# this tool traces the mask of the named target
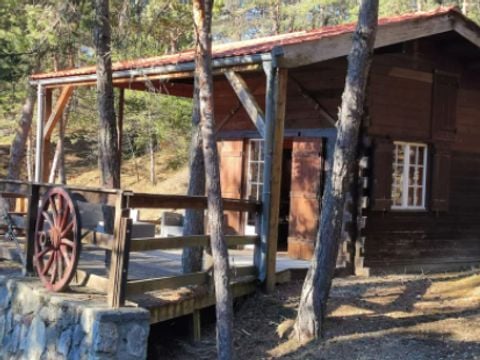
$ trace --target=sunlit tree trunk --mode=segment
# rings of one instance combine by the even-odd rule
[[[95,0],[95,9],[96,13],[95,22],[95,34],[94,38],[96,49],[96,54],[97,64],[96,68],[97,80],[97,102],[100,128],[98,137],[99,149],[99,166],[101,174],[101,185],[110,188],[120,188],[120,165],[118,155],[118,145],[116,119],[114,107],[114,95],[112,79],[111,42],[111,37],[109,15],[109,0]]]
[[[326,315],[327,302],[338,255],[339,240],[341,233],[345,199],[355,162],[360,125],[364,107],[365,92],[373,51],[378,19],[378,0],[362,0],[357,27],[353,39],[353,44],[348,60],[348,67],[344,92],[342,98],[342,104],[339,112],[332,175],[328,181],[322,201],[320,222],[314,255],[303,286],[297,317],[294,328],[294,335],[299,341],[304,342],[321,336],[323,323]]]
[[[29,181],[33,181],[33,147],[32,145],[33,141],[33,137],[31,131],[30,131],[27,137],[26,152],[26,160],[27,180]]]
[[[213,0],[193,0],[193,16],[198,45],[195,60],[199,86],[199,98],[200,126],[203,141],[202,145],[205,162],[206,186],[208,201],[208,222],[213,259],[213,277],[215,289],[216,311],[217,355],[219,359],[232,359],[233,320],[232,299],[229,286],[229,270],[228,251],[225,240],[223,224],[223,204],[221,196],[219,159],[214,130],[213,82],[211,58],[211,24]]]
[[[149,137],[149,147],[150,167],[150,182],[155,186],[157,182],[156,178],[155,159],[155,138],[154,134],[150,134]]]
[[[469,5],[468,0],[463,0],[462,5],[462,12],[466,17],[468,14],[468,12],[469,8],[468,10]]]
[[[194,83],[193,109],[192,114],[192,134],[190,148],[189,173],[189,183],[187,195],[193,196],[205,194],[205,167],[202,146],[202,136],[200,126],[198,77],[196,77]],[[199,235],[204,233],[204,211],[200,209],[187,209],[185,212],[183,235]],[[196,272],[202,270],[203,254],[203,247],[183,248],[182,259],[182,269],[184,273]]]
[[[24,104],[22,108],[18,125],[15,136],[10,148],[10,156],[8,164],[8,168],[7,177],[10,179],[19,179],[22,161],[25,152],[26,144],[31,129],[34,107],[36,100],[36,93],[35,88],[29,86]]]

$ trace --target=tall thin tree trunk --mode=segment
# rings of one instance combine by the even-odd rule
[[[327,186],[322,202],[321,220],[316,241],[314,255],[303,286],[300,303],[294,329],[294,336],[302,343],[321,336],[322,328],[326,314],[327,302],[338,255],[339,238],[341,234],[345,196],[348,189],[355,161],[358,142],[359,130],[364,107],[365,92],[376,33],[378,18],[378,0],[362,0],[357,27],[354,35],[352,48],[348,60],[348,68],[344,92],[342,98],[342,103],[339,113],[339,121],[335,146],[333,170],[331,177],[327,182]]]
[[[109,16],[109,0],[95,0],[95,9],[96,13],[95,26],[95,36],[96,56],[97,64],[96,68],[97,80],[97,102],[100,126],[98,138],[99,148],[99,164],[101,175],[102,186],[113,188],[120,188],[120,166],[118,156],[118,144],[116,120],[114,105],[114,95],[112,79],[111,42],[111,34]]]
[[[152,133],[149,137],[149,146],[150,166],[150,182],[154,185],[156,185],[156,180],[155,159],[155,137]]]
[[[202,137],[200,125],[199,102],[199,97],[198,78],[195,76],[194,85],[193,107],[192,116],[192,132],[190,148],[189,171],[189,184],[187,194],[192,196],[205,194],[205,167],[202,146]],[[199,235],[204,233],[204,211],[199,209],[187,209],[185,213],[183,235]],[[203,254],[203,247],[183,248],[182,259],[182,269],[184,273],[196,272],[202,270]]]
[[[33,181],[33,147],[32,145],[33,141],[33,137],[31,131],[30,131],[27,137],[26,152],[26,160],[27,178],[28,182]]]
[[[10,148],[10,156],[8,166],[7,178],[12,179],[19,179],[22,161],[25,151],[27,139],[31,128],[34,107],[36,100],[36,92],[33,87],[29,86],[26,98],[22,109],[20,118],[14,139]]]
[[[216,311],[217,355],[219,359],[232,359],[233,321],[232,299],[229,284],[229,267],[228,250],[225,241],[223,219],[223,204],[221,195],[219,159],[215,136],[213,105],[213,83],[211,57],[211,24],[213,0],[193,0],[193,16],[198,45],[195,57],[195,63],[199,86],[199,98],[200,126],[203,140],[202,145],[205,162],[206,185],[208,200],[208,222],[210,233],[210,240],[212,251],[214,267],[213,276],[215,289]]]

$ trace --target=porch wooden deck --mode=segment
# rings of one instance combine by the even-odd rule
[[[194,323],[199,321],[199,310],[215,304],[211,270],[185,274],[181,273],[181,252],[184,247],[195,246],[208,246],[209,235],[139,238],[132,238],[132,221],[129,217],[131,209],[180,209],[184,208],[207,209],[206,197],[196,197],[147,194],[136,194],[125,191],[66,187],[67,191],[83,200],[74,200],[78,206],[80,201],[87,202],[90,210],[99,207],[114,215],[101,221],[111,221],[103,227],[112,231],[99,232],[95,229],[82,227],[82,249],[72,283],[77,291],[93,291],[99,296],[103,296],[111,307],[132,306],[144,307],[150,310],[152,324],[193,313]],[[284,282],[290,279],[291,271],[305,271],[309,262],[288,259],[286,254],[264,254],[269,247],[262,243],[261,236],[244,236],[230,235],[225,237],[229,246],[231,287],[234,297],[244,296],[257,290],[261,284],[265,286],[266,276],[273,282]],[[26,236],[22,244],[27,260],[24,271],[35,276],[34,265],[34,245],[40,241],[35,229],[36,218],[42,214],[37,209],[42,206],[44,217],[47,212],[44,206],[50,195],[51,184],[34,184],[0,181],[0,195],[10,198],[28,198],[28,205],[24,220]],[[261,205],[257,202],[228,199],[224,199],[225,211],[252,212],[260,226]],[[1,240],[0,245],[0,256],[7,257],[15,252],[15,243]],[[105,260],[106,250],[112,252],[111,261],[107,271]],[[250,245],[253,250],[236,250],[245,245]],[[47,273],[53,280],[58,276],[49,274],[57,271],[56,267]],[[269,267],[273,267],[274,273],[265,271]],[[44,229],[43,234],[51,233]],[[267,258],[270,263],[267,267]]]

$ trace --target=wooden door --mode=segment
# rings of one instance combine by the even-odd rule
[[[323,165],[323,140],[320,138],[299,138],[293,140],[292,155],[292,173],[290,199],[290,215],[288,245],[288,251],[289,257],[299,259],[310,259],[313,253],[316,235],[318,227],[319,211],[322,187]]]
[[[218,142],[218,146],[220,159],[220,176],[222,196],[224,198],[228,198],[241,199],[242,195],[242,182],[244,146],[244,140],[224,140]],[[225,230],[227,234],[236,234],[241,233],[241,212],[227,211],[225,213]]]

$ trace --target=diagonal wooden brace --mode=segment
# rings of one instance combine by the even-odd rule
[[[44,139],[50,139],[54,129],[56,125],[61,117],[66,106],[73,92],[74,87],[70,85],[66,85],[68,86],[63,87],[54,109],[48,119],[45,125],[44,134]]]
[[[265,134],[265,116],[263,111],[258,104],[243,78],[239,75],[233,71],[226,71],[225,74],[226,77],[246,111],[262,138],[264,138]]]

